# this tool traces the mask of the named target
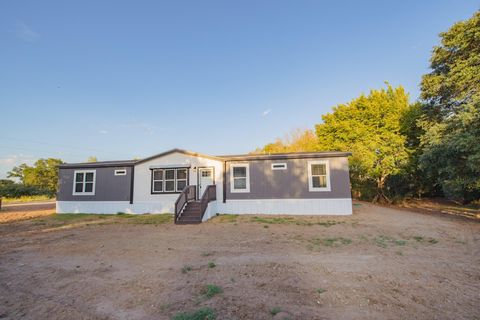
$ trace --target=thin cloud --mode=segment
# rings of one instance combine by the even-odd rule
[[[262,116],[265,117],[270,114],[272,110],[270,109],[268,109],[262,112]]]
[[[40,34],[23,22],[18,22],[16,25],[16,35],[21,39],[28,42],[35,42],[39,40],[40,38]]]
[[[108,134],[108,131],[104,129],[103,129],[98,132],[101,134]]]

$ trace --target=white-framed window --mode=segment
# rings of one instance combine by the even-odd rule
[[[315,161],[308,161],[308,176],[309,190],[310,192],[319,191],[331,191],[330,181],[330,177],[329,164],[328,160],[317,160]]]
[[[74,170],[73,189],[73,195],[95,195],[95,186],[96,170]]]
[[[159,193],[163,192],[163,177],[164,171],[160,169],[156,170],[153,170],[152,173],[152,193]]]
[[[176,172],[176,188],[177,192],[181,192],[187,185],[187,169],[177,169]]]
[[[272,163],[271,165],[271,169],[274,170],[286,170],[287,168],[287,163]]]
[[[244,163],[240,164],[230,164],[230,184],[231,188],[230,189],[232,193],[250,192],[249,163]]]
[[[123,176],[127,174],[127,170],[125,169],[117,169],[116,171],[115,169],[114,175],[117,176]]]
[[[184,188],[188,185],[188,168],[169,168],[167,169],[152,169],[152,176],[151,191],[153,194],[160,193],[177,193],[182,192]]]

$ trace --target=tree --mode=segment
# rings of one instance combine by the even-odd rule
[[[98,161],[96,156],[90,156],[89,158],[88,156],[87,162],[96,162]]]
[[[58,166],[64,162],[59,159],[49,158],[47,159],[41,159],[37,160],[33,166],[29,166],[25,164],[15,167],[8,173],[8,177],[14,177],[19,178],[22,183],[26,186],[31,186],[39,188],[47,191],[51,194],[55,193],[57,189],[58,177]]]
[[[352,187],[359,197],[364,193],[369,193],[368,188],[374,188],[373,201],[389,200],[384,192],[385,182],[388,177],[399,172],[401,166],[406,163],[408,155],[405,145],[406,137],[401,134],[401,119],[409,109],[408,95],[402,87],[394,88],[388,85],[386,89],[372,90],[368,96],[362,95],[346,104],[339,105],[333,108],[333,112],[322,116],[323,123],[316,125],[316,132],[318,139],[318,146],[320,150],[331,151],[351,151],[350,165],[352,177]]]
[[[267,144],[262,148],[257,148],[253,153],[264,154],[282,153],[291,152],[299,152],[316,151],[318,147],[316,134],[311,130],[307,130],[297,129],[286,135],[283,139],[277,138],[275,142]]]
[[[24,163],[18,166],[13,168],[11,171],[7,172],[7,177],[10,178],[17,178],[23,185],[24,181],[24,171],[28,166]]]
[[[431,72],[423,76],[421,86],[421,97],[424,101],[423,116],[419,122],[425,133],[421,138],[422,154],[419,159],[419,167],[442,188],[446,196],[459,199],[465,203],[480,198],[480,23],[480,11],[476,11],[472,18],[455,24],[446,32],[440,34],[441,42],[439,46],[434,47],[431,59]]]

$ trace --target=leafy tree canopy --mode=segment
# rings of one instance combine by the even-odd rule
[[[372,181],[376,184],[377,192],[374,200],[386,199],[383,190],[386,178],[398,172],[408,157],[405,145],[406,139],[401,133],[401,120],[403,116],[409,109],[408,95],[402,87],[394,88],[388,85],[386,89],[372,90],[368,96],[362,95],[348,103],[339,105],[333,108],[333,112],[322,116],[323,123],[316,126],[319,149],[327,151],[352,151],[350,163],[353,187],[357,187],[368,180]]]
[[[24,185],[37,187],[48,191],[52,194],[56,193],[57,188],[58,178],[58,166],[64,162],[59,159],[49,158],[47,159],[41,159],[37,160],[33,166],[29,166],[26,164],[22,164],[17,167],[15,167],[7,174],[9,178],[10,177],[18,178]]]
[[[431,61],[432,72],[424,76],[421,84],[422,96],[425,102],[423,110],[425,115],[419,122],[425,133],[421,138],[422,154],[420,158],[420,168],[440,185],[446,195],[467,202],[480,198],[480,11],[478,11],[468,20],[457,23],[446,32],[440,34],[441,44],[433,49]]]

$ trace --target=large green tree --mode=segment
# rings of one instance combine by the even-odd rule
[[[59,159],[49,158],[47,159],[41,159],[37,160],[33,166],[29,166],[25,164],[22,164],[17,167],[15,167],[8,173],[8,177],[18,178],[24,185],[36,187],[43,190],[47,191],[51,194],[53,194],[57,191],[58,177],[58,165],[63,163],[63,161]]]
[[[388,85],[386,89],[372,90],[369,95],[362,95],[348,103],[339,105],[333,108],[333,112],[322,116],[323,123],[316,126],[319,150],[342,151],[351,151],[350,165],[352,178],[352,187],[357,196],[362,197],[369,196],[361,193],[369,193],[368,186],[373,186],[375,192],[371,195],[374,201],[379,200],[388,200],[384,192],[385,182],[388,177],[397,173],[407,160],[408,156],[405,144],[407,139],[401,132],[401,119],[409,109],[408,95],[402,87],[394,88]]]
[[[431,72],[423,77],[421,85],[421,97],[424,101],[423,118],[419,123],[425,132],[421,139],[422,154],[419,160],[420,168],[441,187],[446,195],[467,202],[480,198],[480,11],[476,11],[472,18],[455,24],[446,32],[440,33],[441,41],[440,45],[434,47],[431,59]]]

